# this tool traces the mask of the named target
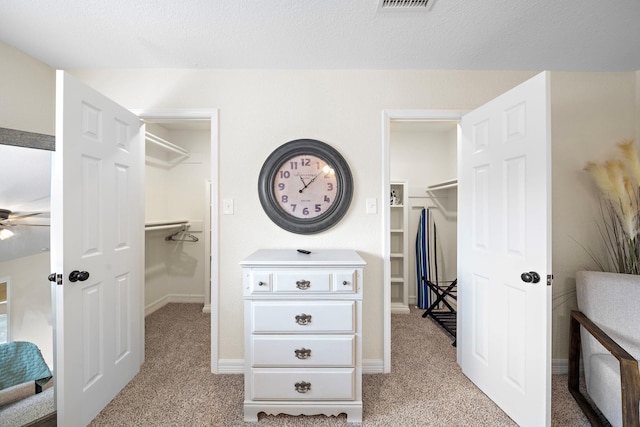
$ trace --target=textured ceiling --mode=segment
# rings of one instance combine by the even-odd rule
[[[1,0],[0,5],[0,40],[56,68],[220,68],[305,69],[441,69],[508,70],[640,71],[640,0],[435,0],[430,11],[418,13],[400,12],[378,12],[378,0],[22,0]]]

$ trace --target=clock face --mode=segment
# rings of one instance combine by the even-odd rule
[[[319,156],[308,154],[300,154],[285,160],[276,172],[273,184],[274,196],[282,210],[297,218],[315,218],[327,212],[336,201],[339,185],[334,168]]]
[[[265,161],[259,174],[258,193],[263,208],[271,220],[283,229],[300,234],[311,234],[321,232],[335,225],[347,212],[353,192],[353,184],[351,172],[347,163],[337,150],[325,143],[310,139],[299,139],[284,144],[273,151]]]

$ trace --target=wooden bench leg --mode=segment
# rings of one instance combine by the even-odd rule
[[[580,376],[580,367],[581,345],[580,326],[578,321],[574,315],[575,311],[571,311],[570,330],[569,364],[568,379],[568,389],[593,427],[601,427],[602,425],[600,418],[590,404],[579,390]]]

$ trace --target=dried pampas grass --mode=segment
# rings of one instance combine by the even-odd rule
[[[640,241],[640,163],[637,149],[633,140],[625,140],[617,145],[622,155],[621,159],[608,160],[602,163],[588,162],[584,168],[591,176],[601,194],[601,208],[603,219],[603,226],[599,229],[606,245],[608,258],[607,262],[603,262],[590,252],[589,253],[601,270],[632,274],[640,274],[640,254],[638,245]]]

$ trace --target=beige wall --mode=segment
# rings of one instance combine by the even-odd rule
[[[240,261],[256,249],[272,247],[297,248],[349,247],[358,250],[367,261],[364,306],[364,359],[382,359],[382,216],[365,213],[365,199],[375,197],[380,202],[387,199],[382,188],[381,111],[385,109],[473,109],[537,73],[533,72],[398,71],[336,70],[327,71],[201,70],[85,70],[72,73],[126,107],[139,109],[220,108],[220,198],[234,198],[235,214],[220,216],[220,282],[221,359],[242,359],[242,301]],[[636,106],[636,73],[552,73],[553,166],[554,286],[554,358],[566,358],[567,315],[575,300],[572,291],[574,272],[589,261],[572,238],[589,243],[595,239],[591,213],[596,200],[590,184],[581,171],[584,161],[606,155],[619,139],[635,136],[639,121]],[[351,166],[356,184],[352,207],[340,224],[327,232],[312,236],[298,236],[279,230],[263,213],[257,197],[257,176],[262,163],[271,151],[284,142],[301,137],[317,138],[331,144],[343,154]],[[24,87],[27,98],[12,87],[3,101],[23,106],[36,99],[49,108],[51,130],[53,126],[53,73],[39,63],[21,60],[25,72],[2,73],[6,86],[21,85],[26,74],[38,74],[42,91]],[[0,57],[16,60],[16,53],[0,44]],[[34,123],[28,130],[44,132],[42,124]]]
[[[595,222],[600,218],[596,191],[587,174],[582,170],[586,162],[604,160],[616,154],[615,144],[625,138],[634,138],[636,130],[636,82],[635,73],[551,73],[552,130],[553,230],[553,272],[555,278],[553,288],[553,358],[568,358],[568,339],[569,311],[576,308],[574,271],[595,266],[581,245],[601,254],[601,239]]]
[[[0,41],[0,127],[50,135],[54,135],[55,129],[55,73],[51,68],[12,48]]]

